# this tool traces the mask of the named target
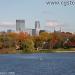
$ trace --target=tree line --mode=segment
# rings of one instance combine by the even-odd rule
[[[6,33],[0,33],[0,49],[4,49],[13,48],[16,50],[22,50],[24,52],[29,52],[35,50],[49,49],[50,51],[50,49],[65,48],[70,48],[75,47],[75,34],[73,34],[69,32],[49,32],[51,33],[46,32],[42,32],[38,35],[40,36],[31,36],[25,32],[21,32],[17,33],[13,32],[10,32]]]

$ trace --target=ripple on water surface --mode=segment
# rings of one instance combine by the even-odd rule
[[[75,54],[73,53],[52,53],[44,54],[46,53],[42,54],[44,53],[40,54],[20,54],[12,55],[14,54],[8,55],[0,55],[0,72],[15,72],[15,75],[75,75]]]

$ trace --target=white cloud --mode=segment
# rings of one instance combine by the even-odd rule
[[[14,30],[16,29],[16,23],[14,22],[2,21],[0,23],[0,31],[5,31],[9,29]]]
[[[15,22],[9,22],[3,21],[5,22],[0,22],[0,25],[15,25]]]
[[[59,22],[52,20],[47,20],[46,25],[48,27],[59,27],[61,24]]]

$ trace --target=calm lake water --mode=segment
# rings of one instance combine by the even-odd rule
[[[75,53],[51,53],[45,54],[47,53],[43,53],[41,54],[14,54],[0,55],[0,75],[75,75]]]

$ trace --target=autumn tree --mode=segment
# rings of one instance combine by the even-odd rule
[[[30,39],[26,39],[25,41],[21,42],[21,46],[23,53],[28,52],[32,52],[34,49],[34,42]]]

